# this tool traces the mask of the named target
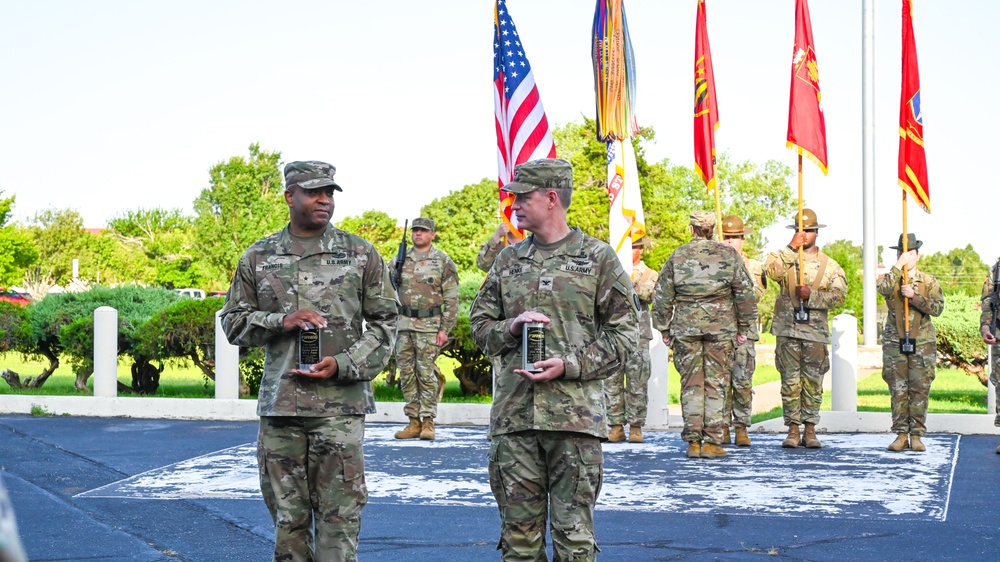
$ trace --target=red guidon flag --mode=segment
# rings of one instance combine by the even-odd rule
[[[715,164],[716,158],[714,132],[719,126],[719,119],[709,41],[707,31],[705,4],[704,0],[699,0],[697,12],[694,81],[695,88],[694,105],[694,138],[695,168],[709,190],[716,188]]]
[[[902,79],[900,105],[899,141],[899,184],[911,194],[923,210],[930,213],[929,189],[924,142],[917,54],[912,25],[912,0],[903,0],[902,7]]]
[[[792,65],[787,143],[787,147],[795,149],[818,165],[825,175],[827,172],[827,157],[825,123],[821,102],[821,97],[817,62],[811,27],[810,17],[806,0],[796,0],[796,26]]]

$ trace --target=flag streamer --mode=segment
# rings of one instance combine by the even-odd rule
[[[515,165],[539,158],[556,158],[556,149],[530,64],[526,55],[518,32],[503,0],[495,2],[494,51],[494,97],[497,144],[499,198],[501,219],[521,239],[525,234],[517,228],[512,212],[513,195],[502,188],[512,180]]]
[[[597,0],[594,18],[592,52],[594,65],[598,136],[602,141],[620,140],[636,135],[639,131],[635,117],[636,89],[636,74],[634,56],[626,19],[623,0]]]

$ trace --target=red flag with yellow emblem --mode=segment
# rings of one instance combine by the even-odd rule
[[[902,21],[902,76],[899,132],[900,136],[899,151],[899,184],[911,194],[924,211],[930,213],[929,190],[926,157],[924,148],[919,76],[917,55],[912,24],[912,0],[903,0]]]
[[[716,156],[714,140],[714,132],[719,126],[719,119],[710,48],[707,30],[707,22],[704,0],[699,0],[696,24],[695,68],[694,140],[695,168],[709,190],[714,189],[717,183],[715,166]]]
[[[787,140],[787,146],[799,151],[819,166],[823,173],[827,174],[827,152],[824,115],[822,110],[818,68],[807,0],[796,0],[796,26],[792,65],[789,114]]]

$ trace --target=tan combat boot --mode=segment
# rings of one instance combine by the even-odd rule
[[[796,423],[792,425],[788,426],[788,434],[781,444],[782,448],[796,448],[800,446],[801,440],[799,427]]]
[[[804,434],[802,438],[802,442],[806,448],[821,448],[822,444],[818,439],[815,432],[815,425],[806,422]]]
[[[889,451],[896,452],[900,452],[905,449],[909,448],[909,444],[908,437],[907,433],[898,433],[895,439],[887,448]]]
[[[419,418],[409,418],[409,423],[402,431],[398,431],[393,435],[397,439],[414,439],[419,437],[421,432],[421,426]]]
[[[689,442],[688,448],[685,455],[689,458],[701,458],[701,443],[694,441]]]
[[[643,434],[642,436],[641,426],[630,425],[630,430],[628,440],[631,443],[643,443]]]
[[[708,443],[704,443],[702,447],[701,454],[701,458],[723,458],[727,456],[726,451],[719,445]]]
[[[420,439],[425,440],[435,440],[435,429],[434,418],[428,417],[423,417],[423,424],[419,434]]]
[[[919,452],[926,452],[926,447],[922,441],[920,435],[914,434],[910,434],[910,447],[912,451]]]
[[[624,442],[626,438],[623,429],[623,425],[612,425],[611,430],[608,437],[609,442],[617,443],[620,442]]]
[[[747,427],[735,427],[735,445],[742,447],[751,447],[751,441],[748,435]]]
[[[723,427],[721,442],[722,445],[728,445],[732,443],[730,430],[728,425]]]

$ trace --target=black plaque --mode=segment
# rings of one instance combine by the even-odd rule
[[[306,330],[301,330],[299,334],[299,370],[308,370],[321,361],[320,331],[317,327]]]
[[[522,336],[522,344],[523,370],[534,373],[543,371],[543,369],[535,367],[533,363],[545,360],[545,324],[541,322],[530,322],[523,325]]]

